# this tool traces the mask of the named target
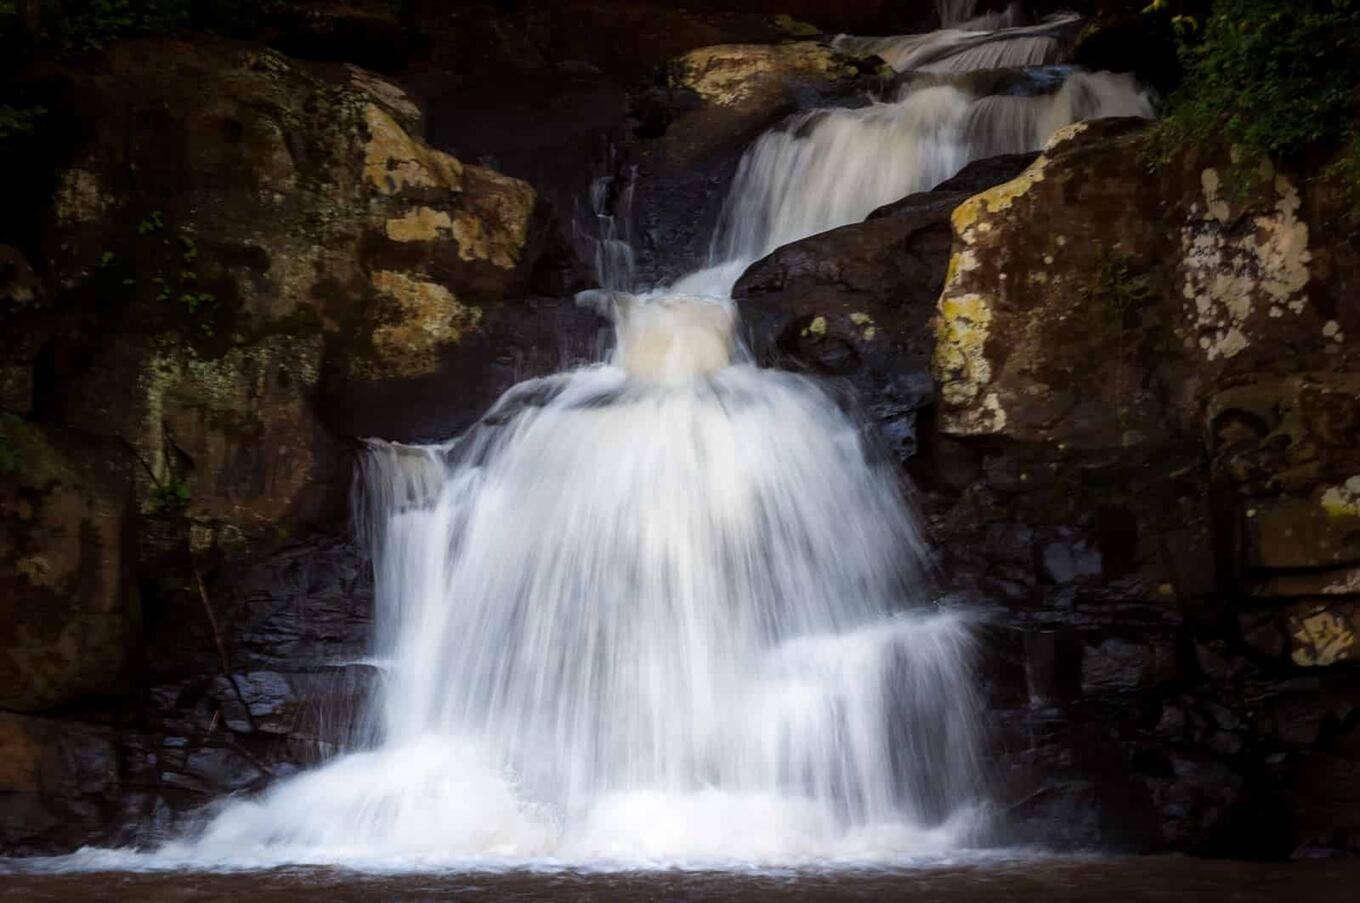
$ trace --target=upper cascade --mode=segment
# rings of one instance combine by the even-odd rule
[[[1081,19],[1075,13],[1052,16],[1037,24],[1023,25],[1018,5],[1014,4],[1004,12],[987,15],[924,34],[872,37],[840,35],[833,39],[833,47],[855,55],[877,55],[896,71],[961,72],[991,69],[1047,65],[1059,62],[1069,36]]]
[[[991,156],[1039,150],[1056,130],[1080,120],[1113,116],[1153,117],[1152,96],[1129,74],[1059,70],[1046,70],[1048,93],[995,95],[975,93],[968,77],[948,76],[903,82],[896,100],[855,108],[816,109],[796,114],[760,137],[743,156],[713,237],[707,267],[680,279],[672,288],[683,293],[725,297],[747,266],[781,246],[835,227],[861,221],[874,209],[915,192],[929,190],[971,161]]]

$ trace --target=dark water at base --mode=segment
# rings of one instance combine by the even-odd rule
[[[0,865],[0,900],[67,901],[208,901],[249,899],[255,903],[304,900],[479,901],[657,901],[663,903],[728,900],[909,901],[916,903],[971,901],[1103,901],[1216,901],[1242,903],[1289,900],[1353,900],[1360,885],[1360,861],[1258,864],[1171,857],[1140,858],[1040,858],[981,864],[921,867],[908,870],[764,873],[663,871],[595,873],[568,872],[461,873],[374,875],[337,869],[297,868],[228,873],[168,872],[95,872],[36,875],[12,870],[16,862]]]

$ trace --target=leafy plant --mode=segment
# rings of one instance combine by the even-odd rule
[[[22,107],[18,107],[7,105],[0,105],[0,143],[7,142],[13,139],[30,135],[34,132],[36,125],[47,112],[46,108],[37,105]]]
[[[189,24],[192,5],[188,0],[79,0],[64,5],[65,14],[52,24],[62,43],[68,50],[79,51],[97,50],[120,38],[173,30]]]
[[[1215,0],[1204,22],[1189,16],[1174,16],[1186,78],[1171,98],[1161,129],[1162,150],[1184,143],[1227,142],[1239,153],[1238,175],[1257,170],[1264,159],[1295,165],[1312,153],[1360,152],[1355,114],[1360,83],[1360,0]],[[1146,12],[1169,16],[1173,4],[1158,0]],[[1360,160],[1340,166],[1343,173],[1360,167]]]
[[[189,317],[195,338],[210,339],[216,335],[216,323],[219,312],[217,296],[201,287],[197,263],[200,253],[196,232],[191,225],[173,226],[161,210],[151,212],[137,223],[136,231],[141,252],[126,260],[111,251],[104,251],[98,259],[96,268],[102,278],[108,279],[120,277],[119,285],[135,292],[139,284],[139,276],[150,273],[147,281],[154,290],[153,299],[159,304],[176,305]]]
[[[190,494],[187,484],[177,479],[171,478],[153,488],[148,501],[148,506],[151,514],[165,515],[178,513],[187,509],[190,501]]]
[[[137,224],[137,231],[139,235],[148,235],[160,231],[165,225],[163,212],[156,210]]]

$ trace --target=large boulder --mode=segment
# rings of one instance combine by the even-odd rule
[[[398,87],[360,69],[299,64],[269,50],[231,42],[158,40],[117,45],[87,69],[62,71],[58,89],[77,123],[49,208],[39,212],[44,285],[36,287],[21,258],[9,266],[12,296],[46,300],[8,304],[3,373],[14,411],[117,440],[141,462],[134,476],[143,513],[185,512],[195,523],[194,550],[233,545],[334,520],[348,475],[347,437],[444,438],[466,426],[517,377],[558,367],[562,355],[551,339],[578,334],[583,349],[595,338],[593,315],[553,301],[526,302],[527,288],[546,225],[529,185],[435,150],[418,138],[419,111]]]
[[[781,247],[746,270],[734,288],[754,352],[765,361],[845,381],[866,404],[868,414],[901,461],[916,452],[916,416],[935,396],[928,366],[934,343],[929,326],[945,276],[951,238],[949,217],[954,208],[976,192],[1012,178],[1034,158],[1030,154],[978,160],[934,190],[915,194],[875,211],[866,221],[834,229]]]
[[[1244,175],[1225,151],[1184,152],[1150,175],[1140,124],[1113,120],[1062,130],[1024,173],[965,202],[952,213],[954,248],[938,306],[933,370],[940,392],[925,458],[966,455],[976,462],[975,478],[956,486],[927,478],[928,508],[947,571],[1011,608],[1005,619],[1021,642],[998,658],[1023,674],[1070,673],[1014,711],[1021,732],[1003,740],[1003,762],[1048,762],[1043,769],[1011,773],[1016,830],[1043,838],[1053,820],[1095,804],[1102,815],[1077,842],[1119,842],[1141,849],[1167,846],[1241,855],[1284,855],[1296,849],[1355,846],[1360,825],[1310,778],[1306,760],[1353,760],[1354,670],[1358,510],[1354,502],[1360,351],[1350,338],[1360,321],[1350,288],[1357,260],[1327,225],[1344,214],[1326,188],[1268,169]],[[1273,820],[1268,834],[1242,830],[1250,819]],[[1291,712],[1277,720],[1257,717],[1263,706]],[[1302,730],[1310,718],[1331,729]]]

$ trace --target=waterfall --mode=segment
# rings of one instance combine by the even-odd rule
[[[1128,77],[1066,71],[1060,88],[1034,96],[978,96],[957,75],[906,83],[894,101],[801,113],[758,139],[742,160],[713,239],[711,266],[649,296],[631,295],[632,259],[626,228],[632,180],[596,180],[575,236],[593,259],[602,289],[580,297],[613,320],[616,342],[607,361],[514,386],[470,431],[443,444],[416,447],[371,440],[361,453],[353,508],[376,575],[376,660],[384,663],[370,746],[273,785],[258,797],[228,800],[194,838],[166,845],[157,855],[170,861],[425,866],[576,864],[896,863],[968,844],[984,813],[970,627],[964,614],[931,606],[929,564],[908,500],[892,468],[874,458],[861,430],[812,379],[756,366],[738,340],[730,287],[743,267],[780,244],[862,218],[877,206],[940,182],[973,158],[1037,147],[1058,126],[1093,115],[1151,115],[1147,99]],[[971,3],[941,3],[942,15],[971,10]],[[917,45],[954,41],[947,29]],[[979,60],[952,52],[929,59]]]
[[[900,99],[855,109],[819,109],[797,114],[761,136],[743,156],[714,234],[707,267],[676,282],[676,291],[725,296],[747,266],[780,246],[835,227],[861,221],[876,208],[917,191],[929,190],[971,161],[994,155],[1038,150],[1057,129],[1079,120],[1111,116],[1153,116],[1152,100],[1131,75],[1071,71],[1053,93],[1025,96],[975,96],[964,78],[935,78],[933,84],[904,83]]]
[[[1005,12],[991,14],[967,21],[951,20],[940,30],[923,34],[874,37],[838,35],[832,45],[849,54],[878,56],[898,72],[913,71],[961,72],[988,69],[1045,65],[1058,62],[1066,39],[1081,20],[1074,14],[1055,15],[1037,24],[1023,26],[1018,5],[1012,4]]]
[[[633,200],[637,170],[631,167],[623,171],[597,177],[591,181],[586,197],[587,207],[583,210],[578,203],[572,223],[572,238],[578,257],[590,261],[598,284],[607,289],[624,290],[632,288],[636,281],[636,265],[631,233]]]
[[[391,664],[380,693],[380,743],[225,808],[194,843],[169,853],[240,862],[483,862],[542,858],[723,862],[896,857],[946,849],[965,840],[979,806],[969,630],[961,616],[922,608],[924,551],[894,475],[870,460],[859,431],[811,380],[754,366],[733,339],[735,311],[730,300],[597,293],[591,300],[612,310],[619,339],[609,362],[525,383],[509,391],[474,429],[450,443],[425,448],[370,442],[360,471],[361,531],[372,550],[378,590],[379,658]]]
[[[977,6],[977,0],[935,0],[934,4],[940,23],[941,27],[947,27],[971,19]]]

